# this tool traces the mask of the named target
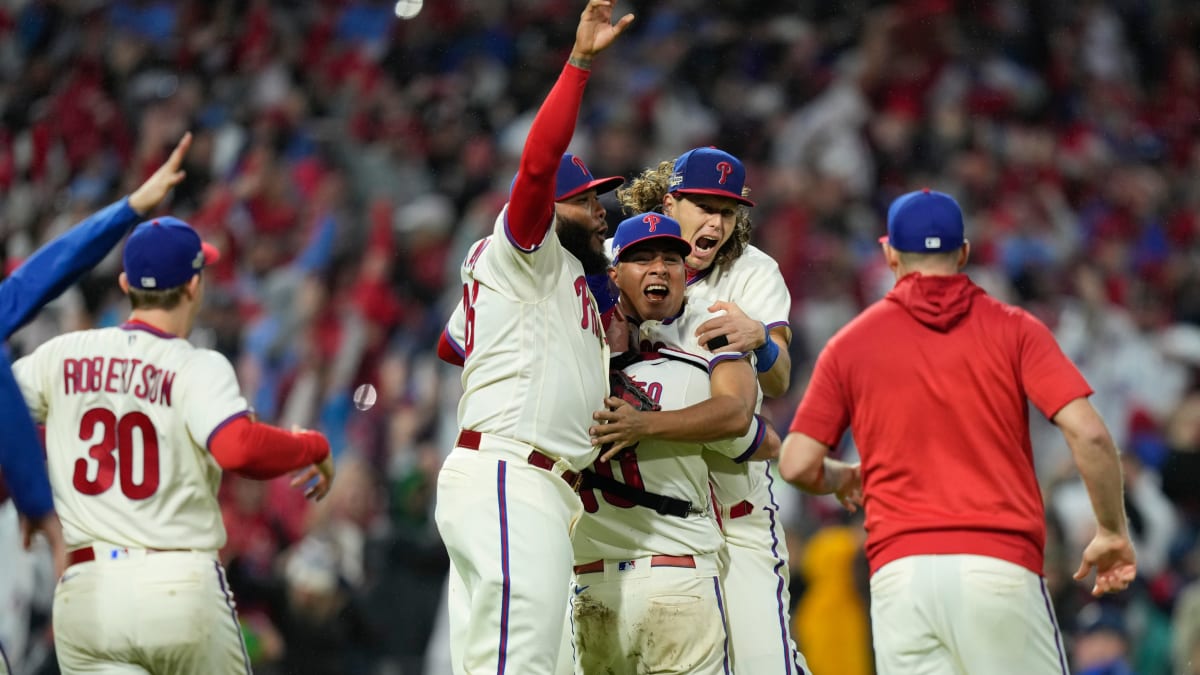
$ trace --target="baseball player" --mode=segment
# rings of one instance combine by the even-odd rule
[[[0,284],[0,340],[5,340],[41,308],[95,266],[142,216],[152,212],[184,175],[180,168],[192,138],[187,133],[162,165],[140,187],[125,198],[94,213],[61,236],[39,248]],[[0,447],[0,531],[12,527],[11,532],[0,532],[0,542],[19,540],[29,550],[35,532],[41,531],[49,542],[54,557],[56,577],[64,570],[66,552],[59,520],[53,512],[53,500],[40,441],[6,356],[0,349],[0,424],[9,437]],[[18,669],[23,652],[28,619],[27,604],[30,597],[28,584],[19,581],[20,575],[11,567],[0,578],[0,602],[9,609],[0,620],[0,674]],[[20,519],[2,517],[9,491]],[[0,554],[15,565],[24,562],[21,555]]]
[[[902,194],[889,208],[882,253],[896,280],[895,288],[845,326],[823,347],[784,444],[780,475],[810,492],[834,493],[851,510],[865,504],[866,554],[870,569],[871,620],[877,673],[884,675],[920,672],[990,674],[1067,674],[1062,639],[1043,576],[1046,517],[1033,461],[1029,427],[1030,403],[1061,430],[1091,497],[1097,528],[1074,577],[1081,580],[1096,568],[1094,595],[1124,591],[1136,576],[1136,558],[1126,517],[1119,455],[1110,433],[1088,399],[1093,390],[1061,350],[1047,327],[1027,312],[992,299],[962,272],[970,253],[960,207],[950,195],[928,189]],[[851,465],[826,456],[848,428],[853,432],[863,461]]]
[[[587,438],[588,415],[608,394],[608,352],[598,312],[584,274],[603,272],[608,264],[602,248],[606,227],[594,184],[555,204],[556,174],[574,129],[592,58],[611,44],[634,19],[628,14],[613,25],[612,0],[590,0],[582,12],[570,58],[532,123],[508,203],[496,220],[493,235],[473,245],[463,265],[463,396],[457,411],[461,432],[439,475],[435,519],[451,560],[449,591],[452,661],[455,672],[543,674],[553,673],[563,632],[572,559],[570,534],[582,508],[574,488],[579,470],[589,465],[597,454]]]
[[[700,324],[690,338],[720,354],[753,353],[762,393],[772,396],[785,394],[790,378],[790,360],[788,355],[790,294],[774,260],[749,243],[750,225],[744,165],[736,157],[717,148],[696,148],[643,173],[617,195],[628,212],[659,211],[677,220],[693,251],[685,260],[688,270],[687,297],[716,299],[706,308],[717,315]],[[804,673],[807,665],[790,637],[788,555],[769,461],[734,462],[716,453],[705,453],[717,510],[728,547],[722,571],[735,667],[740,673]],[[646,415],[610,398],[609,407],[594,414],[593,442],[618,449],[646,437],[697,439],[721,418],[693,418],[669,413]]]
[[[217,352],[193,347],[187,340],[203,298],[203,269],[219,257],[186,223],[170,216],[139,223],[126,242],[119,285],[130,296],[133,312],[122,326],[68,333],[48,342],[14,364],[15,375],[33,418],[45,424],[48,474],[67,545],[67,569],[56,589],[52,613],[57,658],[64,673],[128,671],[132,667],[154,673],[248,673],[250,669],[234,606],[217,553],[226,539],[216,495],[223,468],[264,480],[308,466],[293,484],[311,484],[306,494],[318,499],[328,491],[333,472],[328,443],[322,435],[309,431],[289,432],[256,422],[238,388],[232,365]]]
[[[759,452],[774,453],[779,439],[767,422],[757,417],[742,437],[707,443],[648,440],[611,461],[598,461],[586,476],[580,493],[585,509],[574,536],[575,568],[572,620],[578,673],[644,672],[667,673],[731,673],[717,555],[724,543],[712,514],[708,485],[708,469],[701,452],[717,453],[740,462]],[[684,306],[684,258],[691,250],[673,219],[653,212],[627,218],[615,233],[615,267],[610,273],[620,291],[620,312],[629,318],[633,344],[675,343],[707,318],[706,303]],[[710,369],[713,393],[726,389],[740,395],[744,409],[754,409],[759,394],[753,367],[743,355],[715,354],[702,349],[692,353],[663,346],[646,354],[634,348],[613,360],[625,360],[624,373],[663,409],[676,410],[710,399]]]

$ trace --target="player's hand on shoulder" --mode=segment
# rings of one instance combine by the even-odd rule
[[[768,337],[763,324],[747,316],[734,302],[718,301],[708,307],[707,311],[711,313],[724,312],[703,322],[695,332],[699,343],[715,353],[734,352],[747,353],[763,345]],[[710,346],[709,343],[716,338],[717,342]]]
[[[147,215],[159,205],[171,189],[183,180],[186,174],[182,169],[183,159],[192,142],[192,133],[186,132],[166,161],[138,188],[129,197],[129,204],[134,211],[143,216]]]

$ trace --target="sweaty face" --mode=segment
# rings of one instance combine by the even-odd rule
[[[563,201],[556,202],[557,232],[560,241],[565,249],[582,262],[586,274],[595,274],[603,272],[609,267],[608,259],[604,249],[604,243],[608,228],[605,219],[606,210],[599,201],[595,191],[591,190]]]
[[[734,232],[739,203],[731,198],[699,194],[667,195],[664,205],[664,212],[679,222],[683,238],[692,243],[692,252],[687,258],[688,266],[696,270],[705,270],[713,264],[716,254]]]
[[[683,306],[686,278],[683,255],[673,247],[650,241],[621,251],[619,261],[610,273],[619,289],[621,306],[626,313],[639,320],[662,320],[678,315]]]

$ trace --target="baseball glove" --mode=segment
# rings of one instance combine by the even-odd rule
[[[621,369],[610,369],[610,381],[611,395],[622,399],[639,411],[660,411],[660,405],[652,399],[638,383],[631,378]]]

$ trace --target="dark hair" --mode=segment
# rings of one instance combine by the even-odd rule
[[[626,214],[631,216],[640,213],[652,211],[661,211],[662,201],[669,192],[669,179],[674,170],[674,160],[664,160],[655,167],[646,169],[624,187],[617,189],[616,195]],[[752,225],[749,208],[739,204],[732,234],[714,257],[713,267],[729,265],[744,252],[750,241]],[[750,191],[744,187],[742,191],[743,196],[748,196]]]

